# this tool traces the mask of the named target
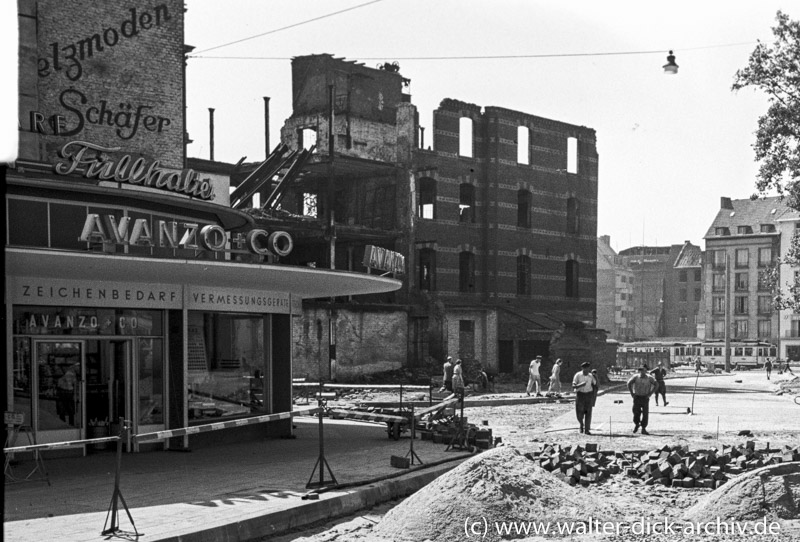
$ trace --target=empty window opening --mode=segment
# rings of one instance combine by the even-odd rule
[[[459,156],[472,157],[473,155],[473,122],[471,118],[465,117],[461,117],[459,121]]]
[[[302,209],[302,214],[305,216],[317,217],[319,209],[318,208],[317,193],[302,193],[299,207]]]
[[[580,222],[579,205],[577,198],[572,197],[567,199],[567,232],[571,234],[575,234],[579,233]]]
[[[529,256],[525,255],[519,255],[517,258],[517,295],[527,295],[531,294],[531,261]]]
[[[517,207],[518,213],[517,222],[517,226],[523,228],[530,228],[530,213],[531,195],[529,191],[524,189],[518,191],[517,198]]]
[[[419,288],[422,290],[426,290],[430,291],[435,290],[435,250],[428,248],[419,249],[418,257],[419,263]]]
[[[459,219],[459,221],[463,223],[470,223],[475,221],[475,214],[474,210],[475,206],[474,186],[463,182],[460,186]]]
[[[569,173],[578,174],[578,142],[577,138],[573,137],[569,137],[567,140],[567,172]]]
[[[435,219],[436,186],[436,181],[431,178],[422,178],[420,184],[418,210],[418,217],[426,219]]]
[[[530,151],[529,142],[529,129],[524,126],[519,126],[517,129],[517,162],[520,164],[529,164],[530,160],[529,155]]]
[[[309,149],[317,143],[317,134],[316,130],[309,128],[303,128],[299,133],[299,138],[298,147],[305,149]]]
[[[565,294],[567,298],[579,298],[579,262],[575,260],[567,260],[565,268],[566,289]]]
[[[475,292],[475,277],[474,254],[470,252],[464,251],[459,254],[459,292]]]

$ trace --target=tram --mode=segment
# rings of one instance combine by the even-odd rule
[[[702,341],[681,341],[642,341],[619,343],[617,350],[616,363],[618,369],[635,369],[644,364],[651,368],[655,367],[659,362],[668,370],[683,365],[694,365],[699,359],[705,371],[725,367],[725,342],[720,340]],[[731,367],[746,368],[762,368],[768,357],[774,362],[777,357],[777,347],[769,342],[755,341],[730,341],[730,359]]]

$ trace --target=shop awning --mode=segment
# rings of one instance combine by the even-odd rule
[[[153,258],[98,254],[86,254],[62,251],[6,248],[6,276],[83,280],[144,282],[251,289],[262,289],[273,292],[288,292],[299,298],[319,298],[391,292],[400,288],[401,283],[398,279],[345,271],[318,269],[295,266],[195,260]]]

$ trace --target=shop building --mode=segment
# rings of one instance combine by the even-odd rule
[[[120,417],[130,420],[134,434],[292,410],[292,315],[299,314],[301,299],[389,292],[401,287],[399,280],[375,275],[283,265],[295,246],[290,233],[258,227],[249,214],[230,208],[228,176],[186,168],[183,3],[172,0],[143,3],[39,0],[19,3],[19,149],[17,162],[3,167],[6,179],[5,220],[6,410],[21,413],[40,443],[72,440],[101,435]],[[262,434],[290,435],[290,419],[253,427]],[[159,445],[185,449],[193,437],[180,437]]]

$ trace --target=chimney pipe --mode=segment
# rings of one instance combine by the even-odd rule
[[[420,131],[420,143],[419,147],[420,149],[424,149],[424,132],[425,128],[421,126],[419,127]]]
[[[209,119],[210,123],[209,127],[210,133],[210,160],[214,162],[214,108],[209,108]]]
[[[730,197],[721,197],[720,200],[720,208],[723,209],[733,209],[732,201]]]
[[[265,156],[268,157],[270,156],[270,135],[269,130],[270,130],[269,107],[269,103],[270,97],[263,97],[264,101],[264,116],[265,144]]]

